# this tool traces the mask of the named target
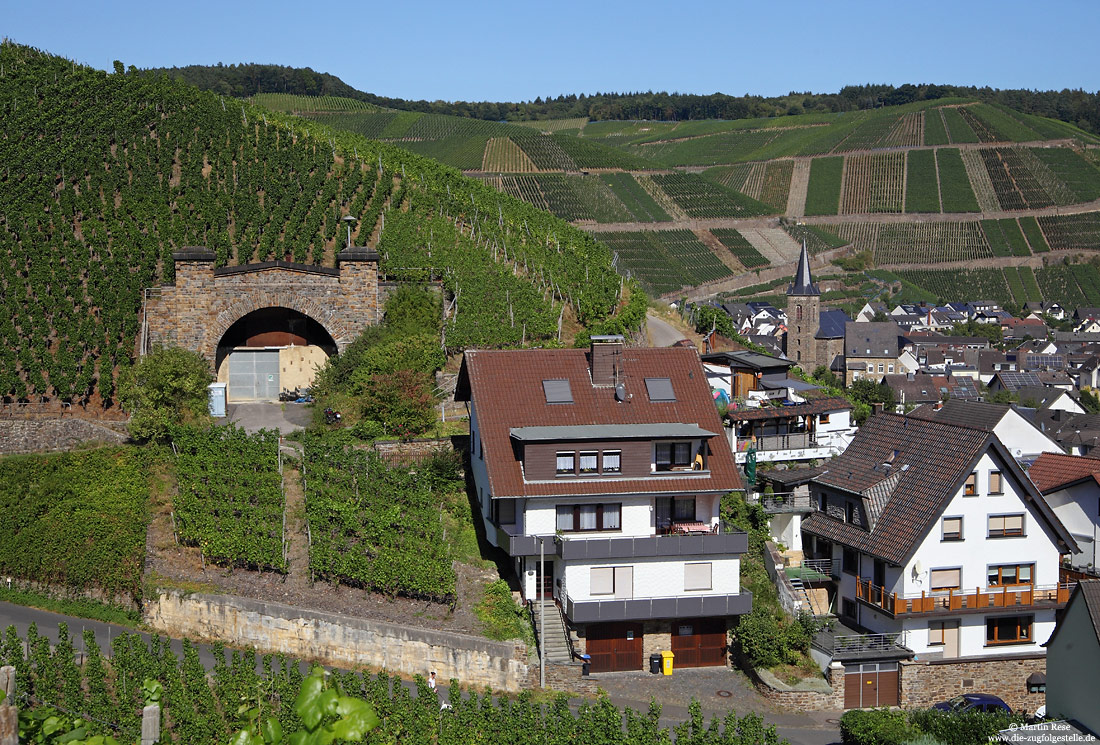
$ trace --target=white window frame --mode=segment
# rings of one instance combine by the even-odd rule
[[[685,592],[698,591],[708,591],[713,589],[713,562],[687,562],[684,566],[684,586]]]

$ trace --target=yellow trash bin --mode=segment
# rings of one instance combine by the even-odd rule
[[[663,675],[668,676],[672,675],[674,663],[674,652],[666,650],[661,652],[662,660],[662,671]]]

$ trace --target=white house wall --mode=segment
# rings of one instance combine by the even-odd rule
[[[633,567],[633,584],[630,595],[635,599],[725,595],[739,594],[739,558],[686,557],[679,556],[674,559],[660,558],[649,560],[631,560],[615,559],[580,562],[557,562],[564,565],[564,577],[567,594],[575,601],[607,600],[613,597],[606,595],[592,595],[590,577],[592,567]],[[711,590],[685,591],[685,563],[712,563]],[[614,597],[620,597],[619,587]]]
[[[1068,530],[1075,538],[1082,553],[1074,557],[1074,566],[1098,565],[1097,538],[1100,538],[1100,486],[1094,481],[1090,481],[1045,495],[1048,503]]]
[[[1006,448],[1017,458],[1037,455],[1044,452],[1057,453],[1064,453],[1063,449],[1056,443],[1027,421],[1017,411],[1009,410],[994,427],[993,432]]]

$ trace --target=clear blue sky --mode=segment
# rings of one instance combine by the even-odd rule
[[[922,82],[1014,88],[1100,90],[1100,3],[1095,0],[953,0],[849,2],[841,0],[588,1],[500,2],[415,0],[340,2],[132,1],[0,0],[0,35],[106,70],[114,59],[141,67],[244,62],[278,63],[332,73],[358,89],[382,95],[412,99],[516,101],[567,93],[660,90],[694,93],[781,95],[790,91],[835,92],[845,84]]]

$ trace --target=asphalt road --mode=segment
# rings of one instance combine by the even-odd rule
[[[28,628],[32,623],[36,624],[38,633],[56,643],[59,623],[65,623],[78,653],[83,651],[83,633],[86,628],[92,630],[100,648],[106,651],[110,649],[111,640],[121,634],[138,633],[147,641],[152,635],[121,626],[57,614],[0,601],[0,631],[13,624],[21,637],[25,637]],[[779,734],[795,745],[832,745],[840,742],[839,731],[834,723],[825,720],[839,714],[821,714],[811,715],[801,712],[781,713],[767,712],[762,714],[767,722],[776,724]],[[663,703],[661,724],[670,728],[688,718],[688,707],[672,703]],[[646,711],[650,701],[634,700],[626,695],[614,693],[609,698],[619,707],[629,706],[637,711]],[[203,665],[208,669],[213,668],[215,657],[207,645],[196,644]],[[711,715],[723,716],[726,710],[712,706],[704,706],[704,715],[709,722]],[[182,643],[177,639],[173,639],[170,646],[178,656],[182,656]],[[446,701],[447,685],[440,685],[439,692],[441,701]],[[415,688],[409,680],[402,683],[415,694]],[[743,714],[748,711],[733,704],[732,708]],[[683,671],[689,673],[680,679],[686,684],[692,671]],[[302,662],[302,670],[306,672],[306,664]],[[262,671],[258,660],[257,670]]]
[[[680,340],[686,338],[680,331],[666,322],[652,315],[647,315],[647,324],[651,345],[655,347],[666,347],[671,346]]]

